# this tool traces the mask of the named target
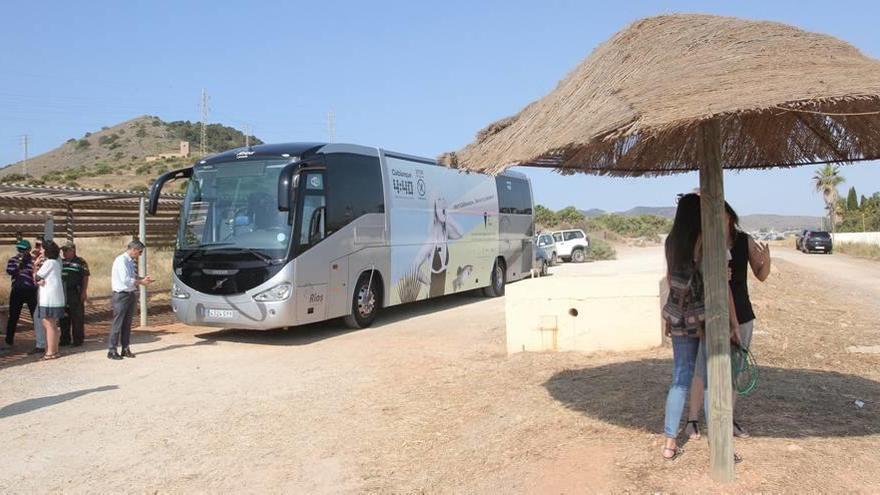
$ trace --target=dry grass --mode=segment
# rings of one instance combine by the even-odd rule
[[[836,252],[846,254],[852,256],[874,260],[880,260],[880,246],[874,244],[862,243],[844,243],[840,242],[835,244],[834,249]]]
[[[867,57],[845,41],[778,23],[706,15],[676,14],[638,20],[601,45],[561,81],[553,91],[515,115],[489,125],[465,149],[439,157],[446,165],[494,173],[514,164],[555,168],[564,173],[579,172],[616,175],[657,175],[694,170],[700,164],[699,126],[708,119],[719,122],[722,142],[720,160],[727,168],[760,168],[824,162],[838,162],[880,157],[880,62]]]
[[[77,248],[77,254],[85,259],[88,263],[92,274],[89,283],[89,295],[92,299],[110,295],[111,291],[110,276],[113,260],[125,250],[125,246],[130,239],[126,237],[116,237],[112,238],[93,238],[76,240]],[[168,249],[158,250],[148,248],[147,256],[148,264],[147,268],[148,272],[156,281],[151,287],[151,292],[158,292],[170,290],[171,270],[173,251]],[[10,284],[8,276],[0,287],[0,304],[6,304],[9,299]],[[5,249],[6,253],[4,261],[15,254],[14,248],[9,246]]]

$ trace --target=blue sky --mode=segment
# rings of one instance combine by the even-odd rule
[[[18,135],[30,134],[32,155],[49,150],[70,138],[143,114],[157,115],[166,120],[199,120],[199,92],[206,87],[211,99],[211,120],[239,128],[248,123],[256,135],[269,142],[327,139],[327,112],[336,114],[336,140],[372,145],[430,157],[463,146],[486,124],[515,112],[546,93],[597,45],[637,18],[669,12],[703,12],[779,21],[840,37],[874,58],[880,57],[880,2],[743,1],[731,2],[446,1],[442,2],[226,2],[114,1],[70,2],[6,2],[3,7],[4,26],[0,39],[0,165],[22,159]],[[694,174],[658,179],[616,179],[580,175],[564,177],[548,171],[530,170],[537,201],[555,209],[569,205],[618,211],[638,205],[672,205],[676,193],[692,189],[699,182]],[[814,166],[792,170],[732,173],[725,175],[728,199],[741,213],[822,214],[822,200],[810,187]],[[880,163],[845,166],[842,175],[863,194],[880,190]]]

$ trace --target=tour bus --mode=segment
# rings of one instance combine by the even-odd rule
[[[291,143],[250,146],[212,155],[187,168],[171,171],[159,177],[152,186],[147,211],[154,215],[163,184],[178,179],[188,179],[173,262],[172,307],[177,319],[187,324],[232,328],[267,329],[294,326],[340,317],[355,329],[371,325],[380,308],[481,288],[487,296],[503,296],[505,283],[526,277],[532,269],[534,224],[531,184],[525,175],[510,171],[497,176],[465,172],[439,165],[433,160],[365,146],[333,143]]]

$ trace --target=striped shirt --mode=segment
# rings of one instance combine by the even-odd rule
[[[17,254],[8,260],[6,272],[11,276],[13,289],[34,289],[36,286],[33,277],[33,258],[28,254]]]

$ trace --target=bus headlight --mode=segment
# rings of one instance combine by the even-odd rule
[[[261,292],[254,296],[254,300],[261,302],[274,302],[286,300],[290,296],[292,287],[290,283],[285,282],[265,291]]]
[[[173,283],[172,286],[171,294],[173,298],[182,299],[188,299],[191,295],[187,292],[180,286],[176,283]]]

